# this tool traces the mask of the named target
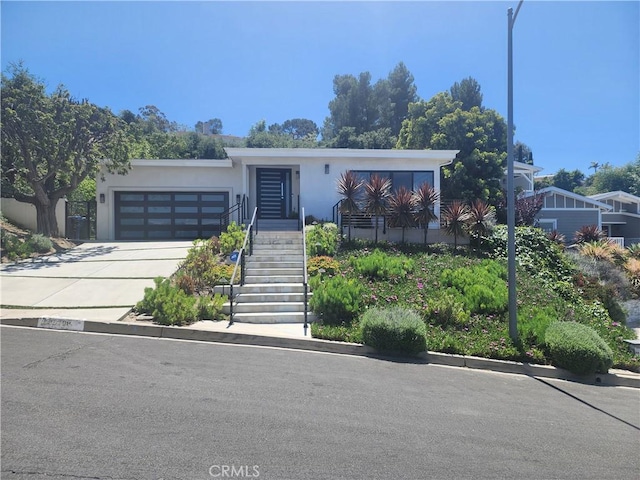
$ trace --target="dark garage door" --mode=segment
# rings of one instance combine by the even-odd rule
[[[228,209],[228,192],[115,192],[115,237],[119,240],[149,239],[153,240],[206,238],[220,234],[220,223],[219,214]]]

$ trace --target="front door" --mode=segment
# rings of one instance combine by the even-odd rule
[[[268,219],[279,219],[286,218],[291,188],[291,171],[286,169],[276,169],[256,168],[257,180],[257,198],[258,214],[259,218]]]

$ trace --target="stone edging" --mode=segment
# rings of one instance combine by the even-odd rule
[[[10,318],[0,319],[0,324],[5,325],[123,335],[141,336],[211,342],[286,348],[322,352],[381,358],[397,359],[402,358],[385,356],[368,346],[317,339],[304,339],[211,331],[169,326],[151,325],[141,325],[119,322],[115,323],[68,319],[56,317],[42,317],[40,318]],[[425,352],[415,357],[411,357],[408,361],[486,370],[505,373],[520,374],[536,377],[562,379],[581,383],[608,386],[622,386],[640,388],[640,375],[632,373],[615,373],[584,375],[577,375],[563,369],[549,366],[433,352]]]

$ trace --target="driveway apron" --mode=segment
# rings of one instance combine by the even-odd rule
[[[13,264],[0,265],[0,314],[1,318],[56,316],[82,319],[116,321],[125,316],[136,303],[143,298],[145,287],[153,286],[153,279],[158,276],[168,277],[176,271],[180,262],[185,258],[192,243],[187,241],[171,241],[167,242],[130,242],[84,243],[64,253],[34,259]]]

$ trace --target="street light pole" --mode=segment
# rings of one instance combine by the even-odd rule
[[[508,114],[507,147],[507,217],[508,237],[507,241],[508,247],[508,284],[509,334],[511,339],[515,342],[518,338],[517,327],[517,305],[516,282],[515,247],[515,204],[514,181],[513,112],[513,59],[512,30],[521,6],[524,0],[520,0],[514,15],[512,8],[508,8]]]

